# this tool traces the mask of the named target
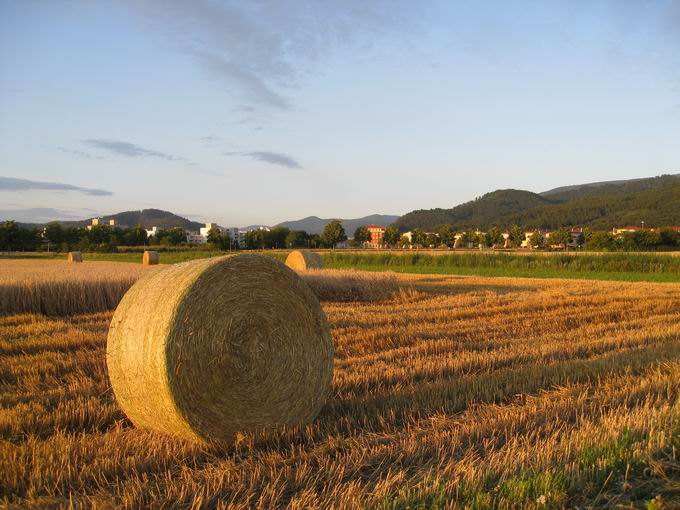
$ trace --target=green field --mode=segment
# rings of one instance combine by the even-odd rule
[[[370,271],[392,271],[401,273],[462,275],[471,276],[586,279],[625,281],[680,282],[680,257],[662,254],[618,253],[578,254],[544,253],[528,254],[461,252],[445,254],[377,252],[327,252],[322,253],[326,267],[337,269],[354,269]],[[195,250],[160,252],[160,261],[164,264],[178,263],[193,259],[219,256],[229,252]],[[119,253],[83,253],[84,259],[90,261],[141,262],[142,254],[137,252]],[[66,254],[27,253],[13,254],[10,258],[64,259]],[[265,251],[258,252],[283,261],[288,253],[284,251]]]
[[[675,256],[635,254],[568,255],[558,254],[517,255],[504,253],[470,253],[443,255],[378,253],[367,254],[328,253],[323,256],[327,267],[342,269],[352,268],[370,271],[392,271],[404,273],[468,275],[504,277],[563,278],[632,281],[675,282],[680,281],[680,259]]]

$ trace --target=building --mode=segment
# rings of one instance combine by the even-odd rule
[[[530,243],[531,237],[535,234],[540,234],[543,238],[545,243],[546,238],[549,237],[549,232],[542,230],[530,230],[525,232],[525,239],[521,243],[521,247],[525,248],[530,247],[528,248],[533,248],[536,246],[531,246],[531,241]],[[537,247],[542,247],[541,245]]]
[[[104,222],[100,217],[95,217],[91,219],[91,224],[86,226],[87,230],[92,230],[93,227],[98,226],[107,226],[110,228],[118,228],[125,229],[130,228],[126,225],[120,225],[116,219],[109,219],[108,222]]]
[[[186,237],[187,239],[187,243],[194,244],[203,244],[207,242],[207,237],[203,236],[200,232],[185,230]]]
[[[200,228],[200,235],[204,237],[207,241],[207,238],[209,231],[215,228],[219,230],[223,233],[225,229],[224,229],[215,223],[206,223],[205,226]]]
[[[619,236],[625,234],[623,233],[636,232],[644,230],[642,227],[632,226],[626,226],[624,227],[616,227],[612,229],[612,234],[615,236]]]
[[[146,229],[147,239],[156,235],[158,231],[158,227],[154,226],[150,229]]]
[[[222,227],[215,223],[206,223],[205,227],[202,227],[199,234],[203,237],[202,243],[207,242],[207,237],[209,232],[212,228],[216,228],[223,234],[228,234],[233,243],[237,243],[240,248],[245,247],[246,235],[250,230],[255,230],[257,229],[240,229],[236,227],[227,227],[229,228]],[[268,227],[259,226],[257,230],[270,231]]]
[[[381,247],[383,243],[383,239],[385,231],[385,227],[376,225],[370,225],[366,227],[370,234],[370,239],[368,242],[368,246],[372,248],[377,248]]]

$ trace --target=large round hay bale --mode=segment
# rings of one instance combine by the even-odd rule
[[[294,425],[309,422],[318,414],[332,385],[333,349],[328,323],[317,299],[306,284],[296,273],[270,257],[248,254],[198,260],[174,265],[141,278],[124,296],[112,319],[107,342],[108,372],[115,395],[124,412],[136,426],[207,442],[232,440],[236,434],[276,425]]]
[[[82,252],[78,251],[72,251],[67,254],[67,262],[72,263],[76,263],[83,262]]]
[[[159,264],[159,255],[157,251],[147,250],[145,250],[143,254],[143,262],[142,260],[143,265],[155,265]]]
[[[304,250],[294,250],[287,256],[285,264],[289,267],[296,270],[303,271],[309,269],[323,269],[323,259],[320,254]]]

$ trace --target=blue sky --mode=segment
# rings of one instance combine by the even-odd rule
[[[401,214],[417,208],[450,207],[498,188],[519,188],[538,192],[566,184],[680,173],[680,2],[675,0],[463,1],[262,1],[174,0],[66,1],[0,0],[0,177],[0,217],[25,220],[68,219],[150,207],[164,208],[200,221],[217,221],[224,225],[272,224],[309,215],[352,218],[374,213]]]

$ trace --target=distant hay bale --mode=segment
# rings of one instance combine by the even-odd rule
[[[322,269],[324,266],[322,257],[320,254],[304,250],[294,250],[287,257],[285,263],[288,267],[298,271],[304,271],[310,269]]]
[[[154,265],[159,264],[159,254],[157,251],[145,250],[143,256],[143,262],[142,260],[143,265]]]
[[[73,251],[68,253],[67,257],[67,261],[70,263],[78,263],[83,262],[82,252],[78,251]]]
[[[311,270],[300,272],[300,275],[320,301],[374,301],[388,299],[399,290],[399,284],[395,275],[391,273],[376,273],[352,270]]]
[[[328,323],[317,299],[306,284],[296,273],[270,257],[249,254],[204,259],[173,265],[142,278],[125,294],[113,316],[107,340],[107,364],[112,387],[120,406],[136,426],[204,442],[233,441],[237,432],[246,432],[276,425],[294,425],[309,422],[318,414],[331,388],[333,363],[333,346]]]

